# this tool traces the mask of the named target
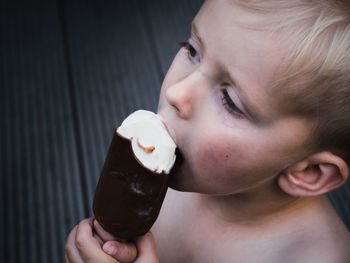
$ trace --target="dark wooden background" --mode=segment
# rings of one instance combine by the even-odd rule
[[[0,185],[0,262],[63,262],[63,247],[67,235],[74,225],[84,218],[92,215],[91,206],[95,187],[114,127],[130,113],[137,109],[155,110],[162,78],[178,48],[177,43],[188,38],[190,22],[203,0],[12,0],[1,0],[0,5]],[[330,196],[348,226],[350,226],[349,212],[350,188],[349,184]]]

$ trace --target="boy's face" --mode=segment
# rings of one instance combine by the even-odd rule
[[[251,189],[273,179],[287,167],[303,157],[303,144],[307,140],[311,126],[307,121],[301,118],[290,116],[284,116],[278,108],[276,99],[270,88],[284,64],[284,45],[271,37],[268,32],[249,29],[246,23],[259,25],[265,17],[252,14],[234,4],[232,0],[211,0],[206,2],[194,20],[191,37],[178,52],[163,82],[159,104],[159,112],[163,117],[168,128],[172,131],[178,146],[184,157],[184,161],[177,173],[172,179],[171,186],[179,190],[194,191],[211,194],[229,194]]]

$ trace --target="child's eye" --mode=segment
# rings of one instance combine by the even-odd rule
[[[187,41],[179,43],[180,46],[184,48],[187,52],[188,56],[191,61],[200,62],[200,56],[196,49],[194,48],[190,42]]]
[[[238,108],[231,98],[226,89],[223,89],[222,92],[222,102],[224,106],[227,110],[229,113],[233,114],[238,117],[241,118],[245,117],[244,116],[244,113]]]

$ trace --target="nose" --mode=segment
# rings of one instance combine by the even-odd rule
[[[198,103],[199,98],[200,94],[199,90],[204,91],[205,80],[203,76],[200,72],[196,71],[183,78],[182,80],[178,81],[172,85],[168,86],[168,87],[165,93],[166,98],[170,105],[172,105],[176,110],[179,116],[184,119],[189,119],[192,117],[195,107],[196,103]]]

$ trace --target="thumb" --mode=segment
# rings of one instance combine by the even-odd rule
[[[122,263],[126,263],[133,262],[137,256],[137,251],[136,246],[132,243],[123,243],[116,241],[107,241],[103,246],[102,248],[104,251],[106,253]]]

